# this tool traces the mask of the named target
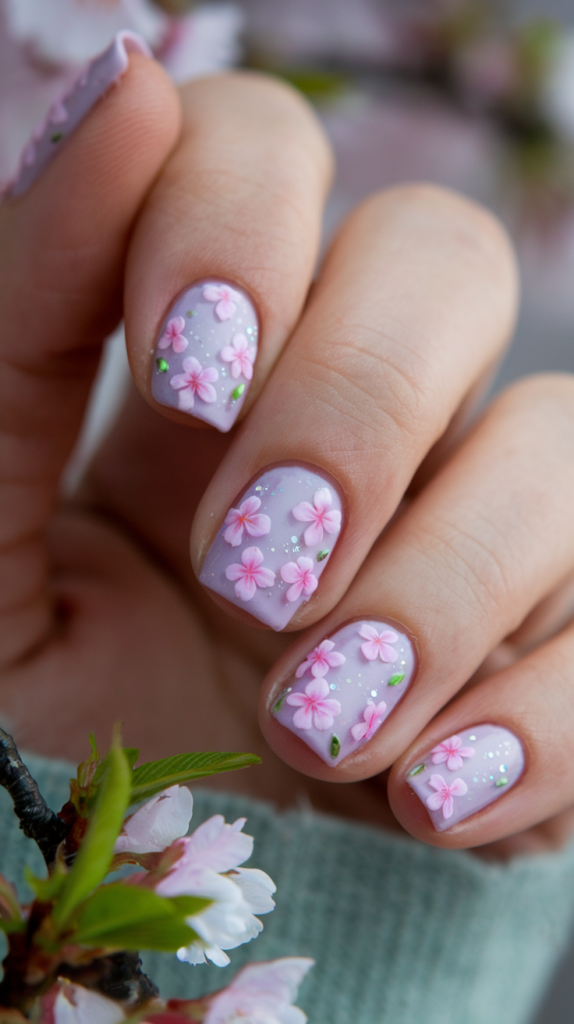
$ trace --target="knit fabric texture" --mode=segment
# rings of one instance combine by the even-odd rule
[[[534,1013],[553,969],[567,942],[574,909],[574,846],[550,855],[518,858],[507,864],[487,864],[469,853],[438,850],[400,836],[306,810],[279,813],[270,805],[244,798],[194,788],[193,828],[217,812],[230,821],[247,816],[245,831],[255,837],[255,852],[249,865],[267,870],[278,886],[276,911],[263,917],[264,931],[255,941],[230,952],[231,965],[224,969],[180,963],[174,956],[155,954],[145,956],[144,965],[164,996],[193,997],[224,986],[245,962],[297,955],[313,957],[317,964],[304,982],[297,1001],[314,1024],[449,1024],[464,1020],[465,1024],[526,1024]],[[0,789],[0,871],[13,882],[21,877],[24,863],[43,875],[42,860],[33,843],[21,834],[7,794]],[[24,758],[49,804],[57,810],[67,798],[69,778],[75,773],[70,765],[29,755]]]

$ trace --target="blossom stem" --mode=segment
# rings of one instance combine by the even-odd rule
[[[68,834],[69,826],[50,809],[41,794],[37,784],[22,761],[12,737],[0,728],[0,783],[9,793],[13,801],[15,813],[19,820],[20,827],[26,836],[34,840],[38,846],[48,867],[53,864],[58,847]]]

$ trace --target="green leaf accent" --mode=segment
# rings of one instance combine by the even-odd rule
[[[64,137],[64,133],[62,132],[56,132],[50,136],[50,141],[55,144],[61,141]]]
[[[331,758],[335,758],[339,755],[341,746],[339,738],[333,733],[331,740],[330,749]]]
[[[82,908],[74,935],[74,941],[81,945],[123,949],[151,949],[167,952],[173,952],[197,939],[197,935],[185,920],[204,909],[213,901],[188,896],[169,898],[161,897],[150,889],[114,883],[100,888],[88,899]]]
[[[186,316],[189,318],[191,318],[198,315],[197,311],[193,310],[189,310],[186,312]]]
[[[399,674],[393,675],[388,682],[387,686],[394,686],[398,685],[402,682],[405,677],[405,672]]]
[[[425,769],[425,763],[421,763],[415,767],[408,773],[410,778],[411,777],[415,776]]]
[[[319,551],[316,557],[317,562],[320,562],[324,560],[329,554],[330,553],[329,549],[322,549],[324,550]]]
[[[156,368],[159,373],[166,373],[169,369],[169,365],[167,361],[162,357],[156,358]]]
[[[502,777],[497,780],[495,784],[497,788],[499,788],[507,785],[509,781],[507,777]]]
[[[243,394],[245,390],[245,384],[241,382],[231,393],[231,399],[235,401],[239,399]]]
[[[134,770],[132,778],[132,788],[130,802],[134,803],[149,798],[175,784],[184,784],[195,779],[242,768],[261,763],[261,758],[249,753],[230,753],[206,752],[184,754],[144,764]]]
[[[119,735],[115,734],[110,751],[105,760],[106,770],[99,788],[93,812],[90,817],[88,828],[72,868],[66,877],[53,911],[53,918],[56,925],[62,927],[75,909],[104,879],[109,869],[113,854],[114,845],[121,829],[124,817],[130,801],[130,777],[132,773],[127,757],[119,744]]]
[[[286,691],[280,695],[278,699],[275,703],[272,708],[272,713],[277,713],[281,708],[285,700],[288,691]]]

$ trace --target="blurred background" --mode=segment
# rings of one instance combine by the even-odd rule
[[[522,308],[515,341],[496,378],[495,389],[524,373],[574,370],[574,0],[265,0],[197,4],[184,0],[0,0],[0,185],[14,175],[23,145],[64,89],[72,83],[82,63],[104,48],[120,27],[140,31],[176,82],[239,65],[266,71],[288,79],[312,101],[332,141],[337,157],[337,175],[325,216],[325,241],[347,211],[370,192],[399,182],[425,180],[451,187],[488,205],[504,220],[515,242],[522,270]],[[127,370],[121,330],[109,343],[83,435],[68,471],[68,487],[73,484],[120,401]],[[533,1007],[533,1024],[570,1024],[574,1018],[574,943],[541,1007]]]

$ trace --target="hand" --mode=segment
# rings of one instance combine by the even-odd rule
[[[317,807],[376,823],[399,823],[423,841],[453,847],[485,845],[492,854],[557,845],[569,831],[574,784],[567,754],[573,714],[569,693],[574,636],[572,631],[574,387],[568,376],[534,378],[511,387],[468,429],[473,406],[513,329],[517,279],[508,239],[490,215],[462,198],[432,187],[405,187],[374,196],[351,216],[329,250],[310,293],[331,166],[327,145],[311,114],[294,92],[258,76],[232,75],[192,83],[178,95],[155,63],[135,54],[120,84],[99,102],[29,191],[0,208],[2,359],[1,703],[3,718],[22,746],[55,756],[81,759],[90,727],[104,744],[114,719],[124,720],[124,739],[149,759],[188,749],[250,750],[263,755],[264,767],[222,779],[223,786],[288,803],[305,790]],[[224,407],[242,423],[233,434],[193,428],[220,413],[193,367],[201,349],[175,302],[194,282],[232,285],[231,302],[259,318],[260,338],[251,386]],[[102,341],[122,315],[121,279],[128,346],[135,387],[73,502],[58,502],[58,481],[78,431]],[[427,780],[462,778],[473,807],[472,757],[483,757],[483,723],[507,730],[513,758],[506,789],[491,784],[486,806],[461,818],[462,786],[443,794]],[[376,696],[361,683],[351,700],[339,663],[327,667],[339,696],[326,696],[307,656],[324,638],[337,635],[332,650],[377,675]],[[305,472],[294,521],[266,493],[249,514],[269,517],[243,533],[241,507],[269,467],[281,467],[290,499],[299,485],[292,466]],[[229,387],[234,365],[221,356],[203,384]],[[452,802],[454,827],[437,832],[425,807],[436,794],[435,823]],[[195,289],[223,339],[213,297],[203,298],[204,283]],[[293,524],[298,543],[280,533],[280,516]],[[364,633],[340,639],[337,632],[349,621]],[[264,556],[248,567],[247,542]],[[455,750],[431,751],[461,733]],[[221,536],[234,521],[238,544]],[[263,620],[285,628],[279,633],[260,628]],[[337,718],[346,730],[333,747]]]

